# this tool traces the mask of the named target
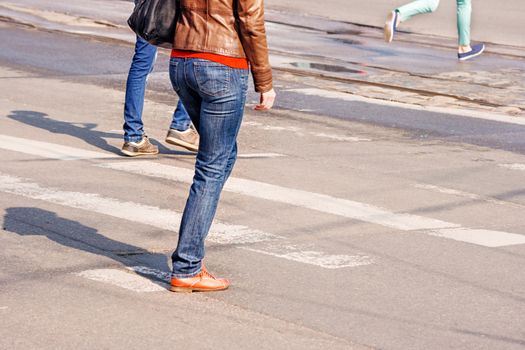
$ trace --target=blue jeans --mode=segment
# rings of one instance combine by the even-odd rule
[[[139,37],[137,37],[134,54],[128,76],[127,80],[124,113],[124,139],[127,143],[128,141],[137,142],[141,140],[144,135],[142,117],[146,85],[148,76],[153,69],[157,54],[157,48]],[[173,115],[170,127],[181,131],[187,130],[191,121],[183,105],[180,100]]]
[[[248,70],[231,68],[224,65],[203,59],[189,58],[172,58],[170,64],[170,76],[173,87],[187,109],[190,117],[200,136],[200,144],[195,166],[195,173],[184,211],[180,228],[177,248],[172,255],[173,269],[172,275],[179,278],[190,277],[200,273],[205,251],[204,242],[214,218],[221,191],[234,166],[237,154],[237,145],[236,140],[243,116],[248,84]]]

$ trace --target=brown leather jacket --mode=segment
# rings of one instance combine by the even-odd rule
[[[266,35],[264,23],[264,9],[263,0],[180,0],[180,13],[177,25],[174,45],[174,49],[202,52],[215,53],[227,56],[247,58],[250,64],[256,92],[266,92],[272,89],[272,74],[269,62]]]

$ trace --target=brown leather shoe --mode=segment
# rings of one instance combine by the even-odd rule
[[[171,286],[170,290],[174,292],[186,292],[188,293],[196,291],[199,292],[205,292],[225,290],[229,287],[230,283],[227,279],[221,278],[217,278],[212,275],[208,272],[203,265],[201,272],[197,275],[193,277],[185,278],[171,278]]]

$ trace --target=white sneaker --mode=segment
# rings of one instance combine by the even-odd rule
[[[386,20],[384,28],[384,40],[389,43],[392,42],[396,29],[397,31],[398,12],[394,10],[394,11],[390,12],[387,17]]]

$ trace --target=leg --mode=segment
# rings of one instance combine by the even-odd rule
[[[458,40],[458,46],[467,47],[467,51],[470,51],[470,37],[471,15],[472,9],[471,4],[471,0],[456,0],[457,4],[457,18]]]
[[[176,108],[176,109],[173,115],[172,122],[170,126],[170,129],[174,129],[180,131],[186,131],[189,127],[191,123],[191,120],[180,98]]]
[[[434,12],[439,6],[439,0],[417,0],[400,7],[395,10],[399,13],[399,21],[403,22],[407,20],[416,15]]]
[[[417,0],[396,9],[388,14],[385,22],[384,31],[384,38],[386,42],[392,42],[395,33],[400,23],[405,21],[416,15],[432,12],[436,10],[439,5],[439,0]]]
[[[214,218],[221,191],[227,178],[231,172],[236,158],[236,140],[243,114],[247,87],[247,70],[233,69],[216,63],[199,60],[190,60],[189,62],[205,63],[199,66],[199,70],[193,77],[193,90],[198,91],[202,99],[200,117],[195,121],[194,116],[190,111],[191,116],[198,129],[201,139],[200,146],[196,161],[194,178],[184,212],[179,233],[179,239],[177,248],[172,256],[173,266],[173,276],[179,278],[194,276],[200,272],[204,255],[204,242]],[[186,93],[179,94],[186,106],[190,101]],[[191,68],[185,72],[192,75],[194,70],[191,63],[187,65]]]
[[[471,0],[456,0],[457,4],[457,18],[458,40],[458,60],[463,61],[476,57],[480,55],[484,52],[485,46],[484,44],[477,44],[471,46],[470,39],[470,33],[471,15],[472,9],[471,4]]]
[[[155,46],[149,44],[138,36],[135,47],[135,53],[133,57],[127,80],[124,113],[124,140],[127,142],[137,142],[141,140],[143,135],[143,130],[142,115],[144,102],[145,88],[148,74],[152,71],[156,57],[157,50]]]

